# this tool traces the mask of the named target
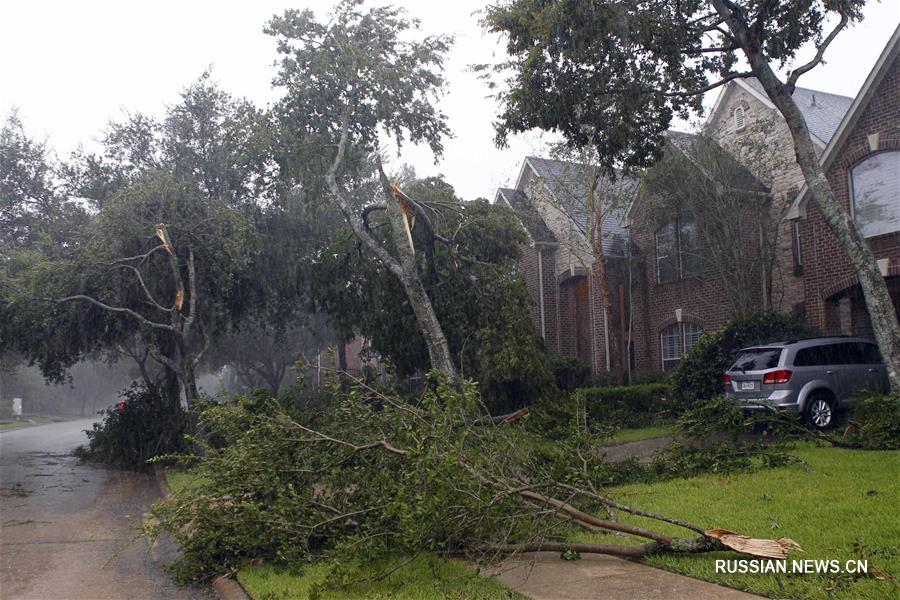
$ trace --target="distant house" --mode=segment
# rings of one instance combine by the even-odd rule
[[[720,328],[731,316],[721,284],[692,253],[691,235],[695,235],[689,215],[672,214],[650,235],[629,227],[642,209],[643,198],[628,209],[603,215],[604,252],[609,259],[615,319],[605,324],[600,296],[589,276],[592,260],[585,233],[583,166],[527,156],[513,188],[499,188],[495,199],[516,209],[530,238],[521,262],[533,303],[532,317],[536,328],[552,352],[583,358],[597,374],[608,370],[610,352],[626,352],[609,346],[609,330],[615,326],[625,340],[630,330],[630,363],[635,369],[668,370],[698,341],[701,332]],[[826,333],[872,334],[858,282],[844,252],[809,199],[786,124],[755,79],[735,79],[724,86],[706,124],[705,133],[741,161],[763,189],[770,194],[776,234],[775,263],[770,278],[759,277],[758,306],[801,315]],[[793,95],[808,125],[831,184],[874,251],[900,313],[900,45],[898,28],[856,99],[798,87]],[[691,135],[673,133],[669,136],[671,149],[689,152]],[[759,148],[762,160],[746,153]]]
[[[609,371],[611,352],[623,352],[622,348],[610,348],[611,328],[616,327],[624,334],[624,322],[618,317],[611,323],[606,322],[602,296],[591,276],[594,261],[587,235],[589,224],[585,207],[593,175],[589,166],[529,156],[524,161],[514,188],[500,188],[494,201],[508,205],[516,210],[528,234],[529,246],[523,250],[523,268],[528,288],[534,301],[532,317],[538,332],[551,352],[581,358],[596,373]],[[602,244],[610,275],[616,289],[624,283],[619,275],[627,247],[627,236],[623,208],[605,211],[601,220]],[[613,315],[621,315],[621,294],[613,294]]]

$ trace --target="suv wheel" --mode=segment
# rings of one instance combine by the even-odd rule
[[[835,418],[835,414],[833,401],[827,396],[823,394],[815,394],[809,401],[806,408],[806,413],[807,421],[813,426],[818,429],[828,429],[834,424]]]

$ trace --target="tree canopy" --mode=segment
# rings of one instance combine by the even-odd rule
[[[504,106],[497,121],[497,138],[502,144],[509,134],[536,128],[559,131],[572,146],[594,145],[610,169],[617,164],[629,168],[645,166],[660,156],[664,143],[663,135],[675,117],[685,118],[702,111],[702,94],[733,79],[755,75],[742,59],[742,44],[727,26],[723,8],[746,22],[755,49],[775,66],[789,66],[807,42],[822,43],[824,27],[833,16],[852,21],[859,18],[863,0],[833,2],[814,0],[764,2],[756,0],[650,0],[629,3],[607,0],[512,0],[489,7],[484,23],[490,31],[504,35],[510,59],[498,66],[506,76],[506,87],[498,94]],[[790,86],[806,70],[802,67],[792,71]]]

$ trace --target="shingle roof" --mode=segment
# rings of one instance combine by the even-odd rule
[[[546,184],[563,211],[570,217],[580,231],[587,232],[588,218],[585,202],[588,195],[587,184],[589,180],[586,171],[590,166],[582,164],[529,156],[527,160]],[[623,252],[623,246],[628,237],[625,221],[627,206],[620,206],[613,210],[605,211],[601,223],[604,252],[613,255]],[[626,188],[637,184],[634,180],[620,177],[617,184]]]
[[[522,192],[518,190],[509,188],[499,188],[498,193],[510,206],[514,210],[522,224],[535,242],[550,242],[555,241],[555,237],[539,214],[530,199]]]
[[[700,165],[710,163],[704,161],[704,156],[709,156],[709,152],[715,152],[713,164],[727,170],[727,183],[731,188],[736,189],[766,193],[771,190],[756,178],[748,168],[727,152],[723,152],[717,142],[709,137],[672,130],[667,130],[667,142],[691,158],[704,174],[711,178],[716,177],[715,173],[708,172],[706,167]]]
[[[796,87],[792,96],[804,117],[811,133],[827,144],[835,133],[853,101],[853,98],[800,87]],[[765,96],[766,94],[761,83],[755,77],[742,80],[755,90]]]

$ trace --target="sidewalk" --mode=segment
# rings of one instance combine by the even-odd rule
[[[762,597],[661,570],[638,563],[604,555],[582,555],[581,560],[569,561],[561,560],[558,553],[552,552],[529,553],[482,571],[485,575],[494,576],[516,592],[537,600],[586,600],[590,599],[617,600],[695,600],[743,600],[758,599]]]

